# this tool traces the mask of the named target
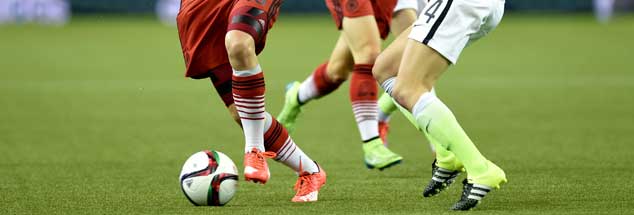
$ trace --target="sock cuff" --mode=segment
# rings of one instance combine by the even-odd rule
[[[412,109],[412,113],[414,117],[418,116],[425,108],[438,99],[434,94],[430,92],[427,92],[422,95],[421,95],[416,103],[413,107]]]
[[[240,76],[232,76],[232,91],[234,99],[234,102],[236,102],[236,98],[262,99],[263,99],[265,95],[265,83],[263,73],[258,73],[258,74],[251,76],[244,77]]]
[[[397,77],[392,77],[390,78],[389,78],[382,83],[381,84],[382,87],[388,95],[392,96],[393,88],[395,84],[396,78]]]
[[[330,93],[337,89],[345,80],[332,80],[328,77],[327,70],[328,63],[327,62],[318,66],[315,70],[312,75],[312,81],[314,81],[314,86],[317,93],[317,97],[321,97],[322,96]]]
[[[328,63],[326,62],[327,63],[320,64],[314,71],[312,75],[315,82],[321,83],[325,84],[332,83],[334,82],[330,80],[327,75],[327,69]]]
[[[252,76],[258,74],[262,72],[262,70],[259,64],[255,67],[250,69],[244,70],[238,70],[232,69],[233,71],[233,76],[243,77]]]
[[[372,69],[374,65],[375,64],[355,64],[353,67],[353,73],[365,73],[372,74]]]
[[[331,80],[328,76],[327,71],[328,61],[324,63],[319,65],[315,70],[312,75],[312,76],[316,83],[326,86],[330,85],[337,86],[343,82],[345,80]]]

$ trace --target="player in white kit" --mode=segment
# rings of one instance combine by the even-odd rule
[[[489,191],[498,187],[507,181],[504,171],[481,154],[462,128],[451,111],[432,91],[438,79],[451,65],[456,63],[463,49],[469,44],[485,36],[497,26],[503,17],[505,0],[431,0],[423,10],[418,19],[409,30],[410,34],[402,34],[378,57],[373,73],[375,78],[390,95],[405,109],[406,114],[412,114],[413,121],[418,129],[424,133],[437,150],[437,159],[432,170],[432,178],[422,194],[426,197],[434,196],[446,188],[460,172],[466,171],[468,178],[463,181],[463,190],[460,200],[451,208],[455,210],[468,210],[476,206]],[[400,64],[397,70],[382,70],[389,67],[382,64]],[[402,55],[402,61],[386,60]]]

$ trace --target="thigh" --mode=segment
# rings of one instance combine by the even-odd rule
[[[416,19],[416,10],[411,8],[405,8],[407,9],[402,9],[394,12],[390,27],[390,30],[393,35],[397,37],[404,31],[409,28],[413,24]]]
[[[397,76],[403,55],[403,52],[407,44],[408,38],[408,34],[411,30],[411,27],[409,27],[394,40],[386,49],[382,51],[376,62],[373,73],[376,79],[381,83],[387,79],[393,77]]]
[[[327,73],[331,78],[336,77],[340,77],[338,78],[345,79],[349,75],[353,68],[354,64],[354,60],[352,56],[352,53],[349,48],[342,34],[339,38],[334,48],[330,57],[327,68]]]
[[[325,0],[326,5],[338,29],[342,29],[343,25],[343,21],[344,17],[355,18],[353,17],[369,16],[373,16],[374,14],[371,0]]]
[[[354,56],[355,63],[373,63],[381,48],[381,40],[379,30],[377,26],[376,21],[373,16],[363,16],[361,17],[349,18],[345,17],[343,21],[343,28],[342,32],[346,42]]]
[[[400,93],[396,93],[395,97],[402,105],[411,110],[411,108],[417,101],[420,95],[425,92],[430,92],[438,79],[447,69],[449,65],[449,63],[441,54],[430,47],[423,44],[417,41],[409,39],[407,42],[403,55],[397,78],[395,84],[394,91],[398,91]]]

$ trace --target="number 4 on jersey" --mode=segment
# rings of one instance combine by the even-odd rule
[[[429,17],[426,23],[428,23],[437,16],[435,15],[442,4],[443,2],[443,0],[436,0],[433,4],[429,6],[427,10],[425,11],[424,15]]]

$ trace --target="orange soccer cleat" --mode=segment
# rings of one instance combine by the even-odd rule
[[[265,184],[268,180],[270,178],[270,174],[266,160],[266,158],[273,158],[277,155],[273,152],[262,152],[255,148],[253,148],[249,153],[245,154],[244,163],[244,175],[246,181],[252,181],[255,183],[260,183]]]
[[[384,145],[387,146],[388,144],[387,137],[389,130],[389,123],[386,121],[379,121],[379,135],[381,139],[382,140]]]
[[[317,164],[319,172],[314,173],[310,174],[306,172],[302,173],[299,177],[296,183],[294,188],[297,192],[295,196],[293,197],[292,202],[313,202],[318,200],[318,194],[319,190],[326,182],[326,174],[324,170]]]

